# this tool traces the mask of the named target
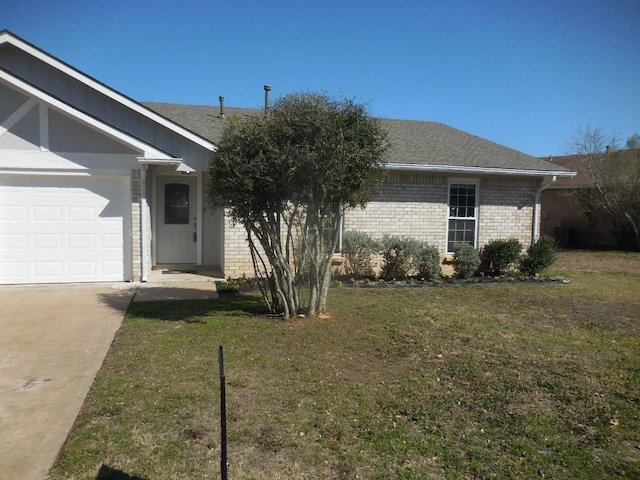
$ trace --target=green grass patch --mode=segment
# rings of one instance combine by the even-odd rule
[[[495,286],[383,290],[335,289],[330,294],[331,318],[284,322],[264,314],[258,297],[242,294],[214,300],[134,304],[127,315],[50,478],[55,479],[95,479],[102,465],[146,480],[218,478],[220,457],[217,346],[225,345],[229,443],[229,479],[303,479],[628,478],[640,478],[640,335],[640,255],[564,252],[552,272],[572,279],[569,285],[502,284]]]

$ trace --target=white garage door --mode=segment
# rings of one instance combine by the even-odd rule
[[[129,225],[130,198],[127,177],[113,177],[0,175],[0,284],[49,283],[105,281],[123,281],[124,274],[125,243],[123,233]]]

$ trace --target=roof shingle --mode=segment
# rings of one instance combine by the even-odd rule
[[[546,160],[534,157],[440,123],[419,121],[390,119],[379,119],[388,131],[391,149],[387,163],[414,165],[430,165],[498,169],[567,172],[565,168]],[[221,138],[225,121],[220,115],[219,107],[201,106],[148,102],[143,102],[144,106],[214,143],[218,143]],[[255,115],[261,113],[261,109],[237,108],[225,108],[225,117]]]

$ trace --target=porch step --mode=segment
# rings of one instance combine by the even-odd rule
[[[148,277],[147,284],[154,284],[181,283],[186,282],[212,282],[224,280],[221,268],[216,266],[176,265],[155,265],[152,269]]]

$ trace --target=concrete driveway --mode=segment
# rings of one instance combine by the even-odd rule
[[[58,454],[79,411],[135,293],[135,289],[125,284],[113,285],[70,285],[58,286],[0,287],[0,480],[41,480],[46,477]]]

